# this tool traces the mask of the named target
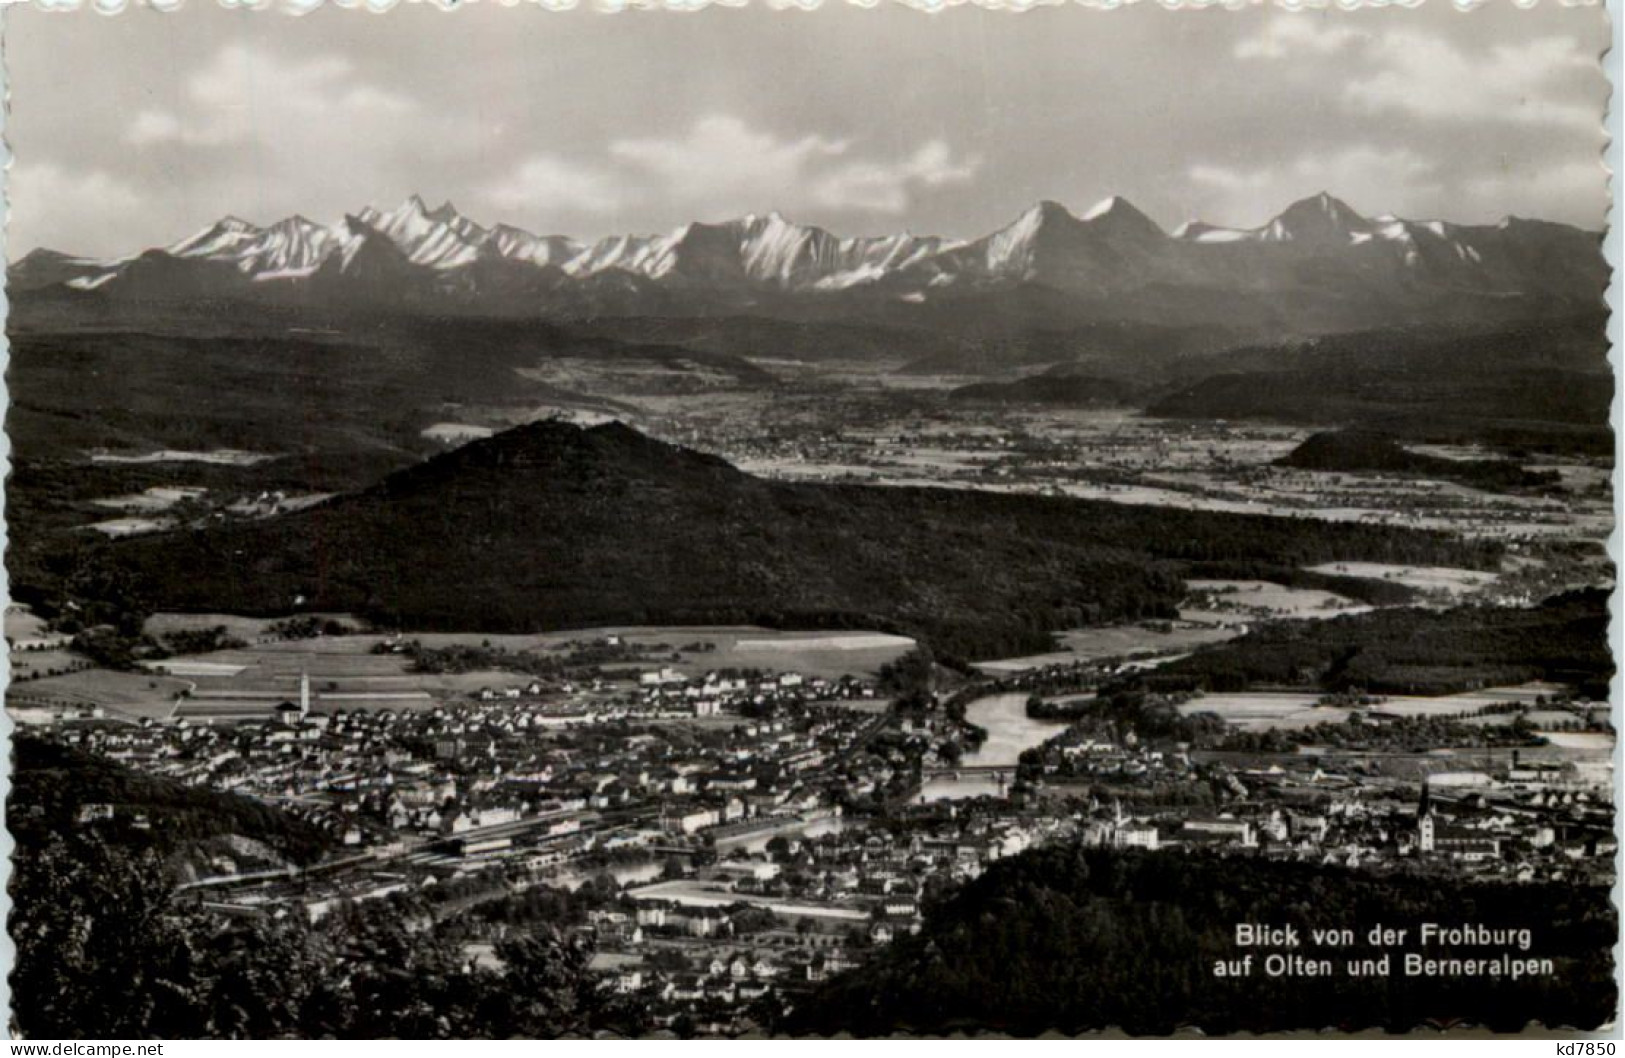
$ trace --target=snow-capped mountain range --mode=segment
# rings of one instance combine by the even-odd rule
[[[1607,277],[1598,235],[1565,225],[1512,218],[1489,226],[1365,216],[1325,193],[1296,202],[1258,229],[1223,228],[1192,220],[1169,234],[1127,200],[1113,196],[1077,216],[1056,202],[1040,202],[996,232],[970,242],[910,234],[843,238],[770,212],[716,223],[692,222],[663,235],[620,235],[586,243],[500,224],[487,228],[447,203],[431,210],[415,195],[388,212],[369,207],[327,226],[296,215],[262,227],[232,216],[170,246],[112,260],[91,260],[38,249],[13,265],[9,274],[13,291],[45,290],[143,298],[298,296],[325,293],[365,301],[439,298],[490,304],[501,311],[562,311],[612,298],[612,311],[639,311],[642,302],[747,305],[767,300],[861,297],[916,304],[967,293],[1032,286],[1073,298],[1108,299],[1178,290],[1280,300],[1308,290],[1319,300],[1360,295],[1414,300],[1443,294],[1595,302]]]

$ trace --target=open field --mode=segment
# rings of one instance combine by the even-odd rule
[[[357,646],[350,640],[370,637],[340,637],[324,639],[268,643],[244,649],[220,651],[156,663],[152,666],[184,677],[192,692],[177,714],[191,717],[265,715],[280,701],[298,699],[302,674],[309,674],[313,709],[326,712],[338,709],[418,709],[432,707],[437,695],[448,692],[442,677],[408,673],[408,660],[398,655],[372,655],[362,650],[333,650],[334,645]]]
[[[4,620],[4,635],[13,652],[13,663],[15,667],[19,653],[42,651],[54,651],[69,644],[71,636],[49,630],[45,621],[22,606],[7,607]]]
[[[41,637],[46,633],[46,621],[22,606],[11,606],[6,609],[4,616],[4,634],[7,640],[14,642]]]
[[[121,537],[160,531],[169,527],[172,523],[170,519],[131,516],[104,520],[90,524],[86,527],[110,537]]]
[[[1244,625],[1226,625],[1218,622],[1231,620],[1230,616],[1192,612],[1193,620],[1177,623],[1165,632],[1155,625],[1121,625],[1073,630],[1056,634],[1062,649],[1046,653],[977,663],[974,667],[987,674],[1015,673],[1051,665],[1187,651],[1195,647],[1226,641],[1243,633]]]
[[[890,409],[864,407],[860,427],[845,429],[834,440],[823,430],[795,445],[793,453],[739,446],[739,429],[727,429],[710,445],[752,472],[785,479],[820,480],[849,476],[888,485],[927,485],[1066,495],[1133,504],[1218,511],[1312,517],[1325,520],[1444,529],[1471,536],[1509,539],[1576,536],[1604,540],[1613,522],[1601,477],[1584,462],[1553,460],[1567,484],[1564,497],[1488,493],[1447,482],[1403,480],[1381,474],[1308,472],[1275,465],[1308,435],[1306,428],[1258,423],[1221,423],[1160,419],[1123,408],[1043,408],[1006,404],[996,407],[954,403],[926,418],[902,403]],[[787,421],[782,409],[736,409],[737,416],[757,415],[779,433],[804,424]],[[942,386],[941,379],[907,375],[908,385]],[[679,408],[671,414],[694,426],[693,419]],[[887,378],[877,383],[890,390],[899,384]],[[1036,458],[1024,459],[1023,447],[1033,448]]]
[[[1409,566],[1364,562],[1337,562],[1308,567],[1311,572],[1386,580],[1424,591],[1441,591],[1456,597],[1494,585],[1498,578],[1496,574],[1480,571],[1442,567]]]
[[[552,652],[565,650],[571,643],[596,642],[614,635],[629,646],[668,647],[670,652],[652,653],[646,662],[630,662],[632,669],[669,667],[690,676],[721,668],[755,668],[774,671],[794,671],[827,678],[871,673],[910,650],[914,641],[906,637],[859,631],[780,631],[751,626],[635,626],[585,629],[530,635],[495,635],[403,632],[401,639],[415,640],[430,648],[489,645],[513,652]],[[344,642],[366,641],[363,652],[382,637],[345,637]],[[698,643],[712,644],[713,649],[688,652],[682,648]],[[681,652],[680,660],[670,660],[670,654]]]
[[[1599,754],[1611,754],[1614,746],[1614,736],[1605,732],[1565,732],[1551,731],[1541,733],[1552,745],[1564,750],[1580,751]]]
[[[1319,694],[1282,692],[1245,692],[1231,694],[1215,693],[1191,700],[1180,707],[1181,713],[1211,712],[1244,730],[1294,729],[1325,722],[1343,722],[1351,710],[1317,705]],[[1475,716],[1478,711],[1514,703],[1532,706],[1539,696],[1555,694],[1563,689],[1553,684],[1534,682],[1516,686],[1495,688],[1438,697],[1394,696],[1385,698],[1374,711],[1405,717],[1459,718],[1467,723],[1509,724],[1517,713],[1504,712]],[[1571,739],[1575,748],[1594,748],[1602,740],[1611,745],[1611,735],[1552,733],[1547,736],[1557,745],[1559,739]],[[1574,714],[1559,710],[1533,710],[1527,716],[1533,724],[1573,721]]]
[[[1242,730],[1291,729],[1309,727],[1325,722],[1339,723],[1347,719],[1350,709],[1316,705],[1321,695],[1315,693],[1265,692],[1244,692],[1240,693],[1216,693],[1193,699],[1181,706],[1179,711],[1186,715],[1204,712],[1213,713]]]
[[[491,436],[494,431],[491,427],[461,423],[443,422],[434,424],[421,431],[422,437],[450,445],[460,444]]]
[[[1533,706],[1541,696],[1549,697],[1566,690],[1558,685],[1538,681],[1515,686],[1491,688],[1437,697],[1401,696],[1390,697],[1378,708],[1383,712],[1404,716],[1451,716],[1461,713],[1472,713],[1483,709],[1510,704]],[[1511,714],[1499,714],[1510,720]],[[1561,715],[1572,718],[1572,713]]]
[[[54,670],[61,671],[73,665],[82,663],[83,659],[64,648],[13,651],[10,655],[12,679],[31,679],[36,676],[42,676]]]
[[[159,662],[148,662],[145,667],[152,671],[161,670],[169,675],[183,678],[206,677],[232,677],[237,675],[246,667],[241,664],[181,658],[174,658]]]
[[[149,617],[142,628],[145,634],[161,639],[170,633],[205,631],[224,626],[227,635],[252,643],[268,634],[267,629],[281,619],[243,616],[223,613],[183,613],[161,612]],[[359,621],[351,615],[339,613],[318,613],[307,615],[323,620],[334,620],[351,627],[362,627]]]
[[[1212,596],[1214,602],[1222,606],[1233,606],[1272,617],[1303,618],[1367,612],[1372,608],[1344,596],[1323,590],[1289,587],[1267,581],[1251,580],[1191,580],[1186,582],[1189,590]]]
[[[424,709],[446,698],[523,685],[530,679],[522,674],[491,669],[439,674],[412,672],[406,654],[372,652],[393,637],[370,633],[293,640],[271,639],[265,634],[270,621],[219,614],[160,614],[149,620],[146,631],[155,635],[225,626],[230,634],[249,642],[250,646],[151,662],[145,675],[98,671],[39,680],[25,685],[32,698],[100,704],[133,715],[236,718],[268,716],[275,703],[298,698],[301,675],[309,675],[314,710]],[[562,653],[573,644],[599,642],[613,635],[630,645],[665,646],[645,656],[603,666],[630,679],[643,670],[668,667],[690,675],[721,668],[755,668],[830,677],[872,672],[912,648],[912,639],[869,632],[781,632],[749,626],[723,628],[657,627],[582,630],[534,635],[495,636],[438,633],[402,636],[435,648],[489,645],[515,652]],[[174,710],[175,697],[185,689],[188,699]],[[714,645],[714,649],[681,650],[701,643]]]
[[[90,502],[97,506],[132,512],[154,512],[169,509],[184,500],[200,498],[208,493],[206,489],[199,487],[167,486],[152,486],[142,492],[96,499]]]
[[[112,712],[131,718],[161,718],[169,716],[180,693],[189,688],[189,681],[155,674],[117,672],[103,669],[88,670],[39,679],[7,688],[7,705],[82,706],[99,705]]]
[[[230,466],[250,466],[277,458],[273,455],[233,449],[220,449],[200,451],[164,449],[156,451],[141,453],[94,451],[89,454],[92,463],[129,464],[143,464],[181,462],[192,462]]]

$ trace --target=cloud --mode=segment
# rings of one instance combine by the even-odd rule
[[[1353,43],[1369,39],[1367,34],[1346,25],[1335,25],[1324,16],[1301,13],[1276,16],[1257,35],[1241,39],[1234,48],[1234,55],[1240,59],[1281,59],[1290,56],[1324,56],[1336,53]]]
[[[1582,206],[1588,202],[1594,205],[1598,217],[1609,202],[1607,172],[1600,158],[1557,165],[1544,165],[1536,172],[1527,172],[1510,166],[1497,171],[1472,177],[1464,182],[1461,197],[1463,203],[1476,206],[1481,215],[1508,213],[1525,216],[1544,217],[1549,211],[1549,202],[1563,201]]]
[[[1344,83],[1337,100],[1351,112],[1377,115],[1402,114],[1422,119],[1521,124],[1596,129],[1601,125],[1603,84],[1596,54],[1586,54],[1576,38],[1554,34],[1477,50],[1466,50],[1451,35],[1409,26],[1371,33],[1330,21],[1328,15],[1282,14],[1270,20],[1257,34],[1238,41],[1233,52],[1239,60],[1294,61],[1305,75]]]
[[[580,165],[550,155],[534,155],[525,159],[506,177],[481,189],[483,197],[498,209],[513,212],[527,209],[566,210],[595,214],[612,213],[622,208],[627,192],[616,175],[604,170]]]
[[[1202,196],[1210,220],[1244,226],[1258,226],[1287,203],[1324,191],[1348,200],[1357,209],[1396,210],[1438,190],[1434,164],[1408,148],[1384,149],[1369,145],[1355,145],[1339,150],[1310,152],[1281,165],[1241,168],[1197,163],[1186,174]]]
[[[658,180],[666,192],[680,200],[763,204],[762,194],[781,195],[796,186],[819,160],[840,156],[848,150],[849,142],[810,135],[788,140],[755,130],[732,116],[712,115],[699,119],[682,138],[619,139],[609,145],[609,156]]]
[[[1552,125],[1599,130],[1602,122],[1601,84],[1596,55],[1587,56],[1573,37],[1551,36],[1491,48],[1483,55],[1471,56],[1447,40],[1419,32],[1398,30],[1386,34],[1378,50],[1382,67],[1369,75],[1351,80],[1344,89],[1344,97],[1352,106],[1374,112],[1401,112],[1424,118]],[[1587,90],[1587,72],[1596,83]]]
[[[289,60],[263,49],[231,44],[217,51],[208,63],[187,79],[180,104],[185,112],[148,108],[137,113],[125,131],[125,143],[139,147],[170,145],[213,147],[284,138],[305,129],[336,128],[350,135],[378,122],[401,123],[415,111],[411,100],[361,81],[348,59],[328,54]]]
[[[852,141],[813,134],[789,138],[753,128],[734,116],[712,115],[700,119],[682,136],[614,140],[607,149],[611,159],[621,165],[623,177],[630,185],[653,180],[660,195],[700,214],[732,212],[750,208],[797,210],[811,207],[894,215],[908,210],[919,192],[969,181],[981,165],[977,158],[956,158],[946,142],[932,139],[899,161],[859,157]]]
[[[981,164],[979,157],[955,161],[949,146],[939,139],[923,144],[912,156],[896,163],[854,162],[839,168],[815,181],[811,192],[818,203],[827,207],[896,215],[907,211],[917,189],[932,189],[971,182]]]
[[[125,142],[135,146],[143,146],[182,141],[187,131],[175,115],[167,111],[143,110],[137,114],[125,134]]]
[[[138,245],[145,199],[134,187],[117,177],[100,170],[75,172],[52,162],[17,162],[12,166],[7,179],[7,196],[12,209],[9,214],[8,243],[19,248],[44,245],[62,231],[93,230],[111,234],[116,245]],[[72,252],[77,248],[63,245],[65,251]]]

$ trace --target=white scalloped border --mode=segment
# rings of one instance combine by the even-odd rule
[[[1493,3],[1505,3],[1520,9],[1533,9],[1545,1],[1563,7],[1603,7],[1608,0],[828,0],[832,3],[872,9],[886,3],[931,13],[964,6],[976,6],[989,10],[1021,12],[1028,9],[1071,6],[1103,10],[1132,6],[1156,6],[1171,10],[1218,8],[1234,10],[1269,7],[1290,11],[1400,7],[1416,8],[1428,3],[1446,4],[1464,12]],[[504,7],[530,6],[557,11],[584,9],[608,13],[630,10],[691,11],[714,6],[740,8],[756,5],[774,9],[815,10],[827,0],[485,0]],[[216,0],[224,8],[280,11],[299,15],[327,6],[385,12],[403,3],[430,6],[450,11],[477,3],[482,0]],[[185,6],[186,0],[0,0],[0,7],[24,4],[46,11],[91,10],[101,14],[117,14],[132,6],[168,12]]]

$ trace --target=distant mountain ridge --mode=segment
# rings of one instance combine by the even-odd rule
[[[691,222],[662,235],[614,235],[590,243],[470,220],[448,202],[431,210],[416,194],[390,211],[367,207],[329,226],[295,215],[264,227],[230,216],[177,243],[112,260],[93,260],[39,248],[10,266],[11,289],[154,300],[211,298],[318,299],[406,307],[460,304],[503,314],[642,314],[747,310],[824,311],[850,304],[915,307],[1032,288],[1085,318],[1098,313],[1215,324],[1239,315],[1308,330],[1427,317],[1429,312],[1521,316],[1597,307],[1607,278],[1598,235],[1563,224],[1509,218],[1490,226],[1363,216],[1327,193],[1294,203],[1258,229],[1223,228],[1192,220],[1170,234],[1126,200],[1114,195],[1078,216],[1057,202],[1042,201],[996,232],[967,242],[911,233],[845,238],[772,212],[713,223]]]

